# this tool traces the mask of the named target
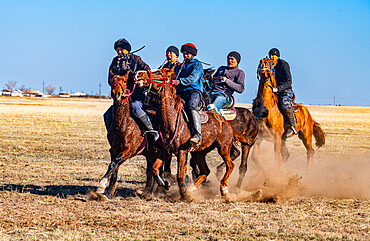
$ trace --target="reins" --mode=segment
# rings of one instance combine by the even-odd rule
[[[131,92],[128,88],[124,88],[122,84],[118,81],[116,81],[113,83],[113,87],[117,82],[118,85],[119,83],[119,85],[123,91],[122,96],[125,98],[121,100],[120,102],[121,104],[124,100],[127,101],[128,101],[128,99],[133,93],[135,89],[136,85],[136,83],[134,83],[133,89]]]

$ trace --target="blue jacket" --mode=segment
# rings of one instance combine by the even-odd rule
[[[202,78],[203,76],[203,67],[201,63],[196,59],[192,59],[192,60],[188,62],[183,65],[182,70],[180,65],[176,66],[175,69],[175,73],[177,77],[177,75],[181,69],[180,73],[177,80],[178,84],[176,89],[176,93],[179,94],[193,90],[198,90],[202,92],[203,92]]]

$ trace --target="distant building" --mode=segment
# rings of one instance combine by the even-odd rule
[[[87,95],[87,94],[80,92],[76,92],[69,95],[72,97],[83,97]]]
[[[44,97],[44,94],[42,92],[34,90],[28,90],[26,91],[25,91],[24,95],[28,96],[29,97]]]

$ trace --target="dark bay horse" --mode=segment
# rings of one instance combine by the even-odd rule
[[[230,156],[231,147],[235,138],[242,143],[248,143],[248,140],[233,130],[229,123],[221,116],[213,112],[207,112],[208,120],[205,124],[202,124],[202,140],[199,146],[194,147],[189,144],[189,140],[191,136],[188,124],[183,113],[183,103],[180,97],[176,93],[175,87],[170,80],[173,75],[173,70],[168,70],[149,71],[138,71],[135,79],[144,81],[144,87],[149,85],[149,89],[154,89],[157,93],[158,109],[157,116],[160,121],[159,124],[163,148],[169,153],[173,153],[177,156],[178,166],[177,179],[180,190],[181,197],[186,200],[190,199],[189,192],[195,191],[206,178],[210,172],[205,160],[205,155],[216,147],[220,155],[226,164],[226,171],[224,176],[221,181],[221,195],[230,200],[231,198],[228,191],[227,182],[234,168],[234,164]],[[187,154],[192,151],[192,157],[200,170],[200,174],[189,189],[186,189],[184,181],[187,165]],[[154,174],[157,178],[158,169],[163,163],[162,158],[156,160],[153,169]]]
[[[145,156],[147,161],[147,177],[146,186],[144,190],[143,196],[149,198],[152,194],[154,183],[154,179],[152,173],[152,167],[159,154],[159,150],[153,148],[152,143],[146,143],[147,139],[142,133],[140,128],[130,114],[129,97],[133,91],[130,91],[127,87],[127,79],[130,77],[128,73],[124,76],[114,76],[112,80],[111,94],[114,101],[113,108],[113,122],[108,131],[107,137],[111,147],[110,150],[111,162],[106,173],[99,182],[96,192],[98,199],[109,199],[113,197],[116,187],[118,170],[121,164],[127,160],[137,155],[141,154]],[[164,157],[169,159],[169,156]],[[107,186],[109,181],[109,186]]]
[[[286,147],[285,135],[285,131],[288,127],[284,122],[284,117],[280,112],[277,103],[278,102],[277,95],[271,90],[277,87],[274,74],[274,67],[268,58],[264,58],[260,62],[258,69],[259,81],[258,93],[253,108],[253,113],[258,120],[260,129],[252,156],[255,161],[257,158],[258,149],[263,139],[265,139],[273,142],[275,153],[275,160],[279,162],[286,161],[289,157],[289,153]],[[325,144],[325,134],[318,123],[312,118],[307,108],[300,104],[298,104],[298,110],[295,114],[296,124],[296,129],[298,136],[302,141],[307,151],[307,171],[311,167],[314,150],[312,147],[312,136],[314,136],[316,140],[316,144],[318,148]]]
[[[236,131],[249,141],[245,144],[241,143],[242,154],[241,158],[241,162],[239,168],[239,177],[237,183],[237,187],[240,188],[243,180],[247,171],[247,161],[251,147],[253,146],[256,140],[259,128],[257,121],[251,111],[246,108],[239,107],[235,107],[236,113],[237,114],[235,119],[228,121],[235,131]],[[203,82],[204,89],[203,98],[206,106],[211,103],[211,97],[210,97],[212,89],[209,83],[212,79],[212,75],[215,70],[211,69],[205,69],[203,78],[208,82]],[[234,144],[231,151],[233,160],[238,156],[234,155],[236,146],[235,148]],[[221,164],[218,168],[218,173],[223,166],[224,168],[224,164]]]

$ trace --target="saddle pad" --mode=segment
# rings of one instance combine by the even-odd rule
[[[294,112],[297,112],[298,110],[298,105],[294,102],[292,102],[292,107]]]
[[[207,122],[209,118],[207,113],[204,111],[199,111],[201,119],[201,123],[203,124]]]
[[[222,110],[224,118],[228,121],[234,120],[236,118],[237,114],[235,109],[234,107],[226,110]]]

